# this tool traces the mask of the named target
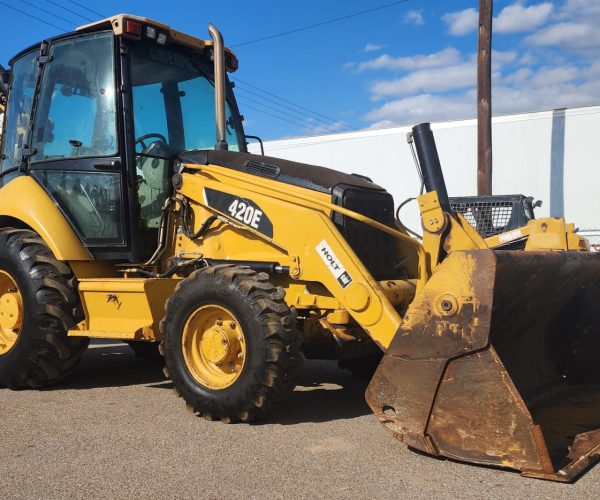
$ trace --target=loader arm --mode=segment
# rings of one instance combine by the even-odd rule
[[[334,300],[327,303],[325,297],[309,293],[306,288],[288,287],[287,302],[299,308],[312,301],[315,306],[328,305],[334,309],[346,309],[384,351],[389,345],[401,322],[398,310],[407,307],[415,292],[424,286],[427,278],[425,265],[426,257],[423,247],[415,240],[403,233],[360,214],[333,204],[326,198],[271,180],[258,178],[216,165],[202,165],[184,164],[185,171],[176,182],[181,195],[194,203],[194,217],[198,226],[216,212],[224,218],[220,223],[218,241],[208,236],[199,241],[192,241],[182,236],[176,244],[184,256],[203,256],[230,261],[247,260],[249,256],[258,261],[273,262],[289,269],[290,277],[297,283],[321,283]],[[419,264],[416,279],[395,280],[394,286],[398,299],[395,303],[391,303],[381,283],[375,280],[339,233],[331,220],[331,212],[338,212],[393,236],[417,256]],[[229,211],[230,203],[211,203],[211,197],[224,197],[228,200],[248,200],[269,218],[273,231],[268,233],[239,222]]]

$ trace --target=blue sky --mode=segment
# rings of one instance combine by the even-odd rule
[[[261,135],[265,139],[412,124],[421,122],[475,117],[475,55],[477,47],[477,0],[409,0],[404,3],[306,31],[234,48],[240,60],[240,69],[234,75],[247,134]],[[494,114],[539,110],[600,103],[600,0],[496,0],[494,4]],[[207,22],[213,22],[220,28],[229,46],[387,4],[392,0],[305,0],[293,2],[285,0],[226,1],[154,0],[137,1],[127,0],[3,0],[8,4],[68,30],[98,16],[76,5],[80,3],[103,15],[125,12],[150,17],[202,38],[207,38]],[[0,62],[4,65],[13,54],[40,39],[58,34],[59,30],[0,5],[3,23]]]

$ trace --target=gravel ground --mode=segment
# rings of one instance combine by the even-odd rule
[[[299,386],[288,402],[264,423],[252,425],[227,425],[197,418],[186,410],[183,401],[175,396],[158,367],[136,358],[125,344],[98,343],[91,347],[77,373],[70,380],[51,390],[15,392],[0,389],[0,498],[229,498],[381,498],[385,497],[522,498],[600,498],[600,466],[593,469],[572,486],[523,478],[513,473],[433,459],[407,450],[381,427],[364,402],[364,386],[331,362],[307,362]]]

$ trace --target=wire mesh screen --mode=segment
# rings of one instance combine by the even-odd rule
[[[461,213],[470,224],[485,238],[499,234],[510,229],[509,224],[511,221],[514,205],[512,201],[460,201],[451,199],[451,207],[453,211]]]

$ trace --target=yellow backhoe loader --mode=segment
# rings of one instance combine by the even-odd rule
[[[413,136],[426,193],[418,197],[424,234],[422,244],[395,224],[393,197],[366,178],[314,166],[248,153],[242,122],[227,73],[237,70],[237,58],[225,46],[218,30],[209,24],[210,41],[200,40],[147,18],[119,14],[33,46],[16,55],[1,76],[6,109],[2,133],[0,207],[0,384],[15,390],[54,385],[72,372],[91,338],[124,340],[141,352],[143,346],[159,346],[176,393],[199,415],[228,422],[252,420],[265,414],[293,390],[303,356],[356,361],[379,352],[385,353],[367,389],[367,401],[384,426],[407,445],[432,455],[519,470],[527,476],[570,481],[600,456],[600,347],[599,336],[600,260],[562,219],[537,219],[527,226],[523,250],[498,250],[501,234],[486,240],[450,205],[429,124],[415,126]]]

